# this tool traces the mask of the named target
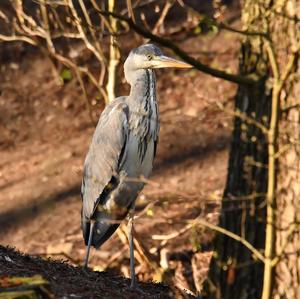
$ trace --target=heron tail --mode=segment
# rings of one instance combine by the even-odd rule
[[[82,224],[83,234],[86,246],[90,245],[97,248],[99,247],[108,240],[117,229],[120,225],[119,221],[117,221],[113,220],[111,216],[104,212],[100,212],[102,213],[97,213],[94,221],[92,223],[90,220],[88,221],[83,220]]]
[[[110,238],[117,229],[119,227],[120,223],[113,223],[105,222],[102,220],[100,221],[96,221],[93,235],[93,241],[92,245],[97,248],[98,248]]]

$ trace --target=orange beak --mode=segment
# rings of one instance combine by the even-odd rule
[[[189,64],[179,60],[166,56],[162,55],[163,56],[155,56],[151,61],[152,67],[155,68],[167,68],[171,67],[178,68],[192,68],[193,66]]]

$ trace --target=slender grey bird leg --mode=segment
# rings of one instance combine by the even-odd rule
[[[88,263],[90,251],[91,243],[93,234],[94,224],[94,220],[91,220],[90,225],[90,230],[89,235],[88,244],[86,248],[86,255],[84,261],[84,268],[87,268],[88,267]]]
[[[130,269],[131,279],[131,283],[130,287],[133,288],[137,287],[136,286],[135,269],[134,252],[133,233],[133,228],[134,212],[135,208],[134,203],[133,205],[130,209],[129,213],[128,228],[128,238],[130,250]]]

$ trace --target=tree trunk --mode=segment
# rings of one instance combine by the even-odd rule
[[[248,247],[222,234],[217,235],[215,242],[215,250],[211,263],[208,278],[204,286],[206,298],[238,299],[271,298],[300,298],[300,261],[299,257],[300,243],[299,237],[300,199],[299,179],[300,175],[300,154],[299,139],[300,135],[299,82],[298,58],[300,33],[299,34],[300,21],[294,14],[300,14],[300,0],[283,1],[279,0],[268,1],[262,0],[243,0],[242,18],[245,30],[250,33],[245,37],[241,47],[240,62],[240,73],[258,78],[258,86],[239,86],[235,103],[236,114],[230,155],[227,181],[223,199],[219,225],[224,228],[240,236],[250,244]],[[249,250],[251,245],[260,252]],[[253,34],[259,32],[264,34]]]
[[[278,165],[278,170],[276,228],[276,253],[279,261],[275,268],[275,282],[273,290],[273,299],[286,298],[300,299],[300,232],[299,228],[300,218],[300,61],[299,57],[300,47],[300,0],[287,1],[286,7],[282,10],[289,18],[288,23],[285,18],[281,18],[282,26],[278,31],[277,42],[285,49],[289,57],[283,57],[281,65],[282,68],[288,68],[291,61],[291,52],[294,51],[294,61],[291,65],[290,75],[287,80],[281,95],[281,116],[279,124],[279,135],[278,140],[279,146]]]

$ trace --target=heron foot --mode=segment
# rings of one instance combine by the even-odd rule
[[[134,289],[138,288],[137,287],[136,279],[131,279],[131,281],[130,288]]]
[[[132,281],[131,280],[130,289],[137,293],[140,293],[140,296],[143,297],[141,296],[145,294],[145,292],[139,285],[136,279],[134,282]]]
[[[143,292],[141,288],[140,288],[136,279],[132,280],[131,278],[130,289],[136,290],[142,292]]]

